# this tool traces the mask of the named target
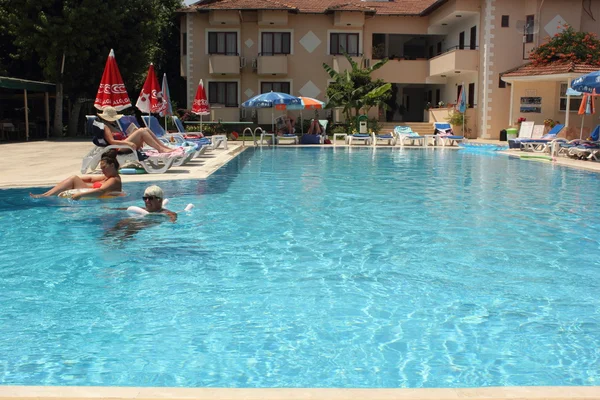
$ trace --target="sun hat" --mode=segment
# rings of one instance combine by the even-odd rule
[[[163,191],[160,187],[156,185],[152,185],[152,186],[147,187],[144,192],[144,196],[152,196],[163,199]]]
[[[98,116],[103,119],[107,121],[115,121],[124,116],[122,115],[117,113],[117,110],[113,107],[109,106],[109,107],[104,108],[102,113],[98,113]]]

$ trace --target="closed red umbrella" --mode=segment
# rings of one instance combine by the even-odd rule
[[[106,107],[112,106],[118,111],[131,107],[131,103],[117,65],[115,59],[115,55],[113,49],[111,49],[108,57],[102,77],[94,104],[94,105],[98,110],[102,110]]]
[[[204,88],[202,79],[201,79],[198,86],[192,108],[192,113],[197,114],[195,115],[200,115],[200,131],[202,131],[202,115],[210,115],[210,106]]]
[[[163,99],[162,91],[156,76],[153,64],[151,63],[149,67],[148,73],[143,87],[136,103],[136,107],[143,113],[158,113],[163,111],[168,106]]]

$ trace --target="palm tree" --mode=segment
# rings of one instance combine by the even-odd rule
[[[384,59],[379,61],[370,67],[362,68],[359,66],[364,64],[361,59],[361,64],[355,62],[346,52],[344,55],[350,64],[352,69],[339,72],[335,71],[332,67],[323,62],[323,67],[325,70],[334,81],[327,88],[328,103],[327,108],[342,107],[344,115],[347,121],[351,121],[353,109],[355,115],[359,115],[361,108],[367,113],[369,109],[375,106],[386,108],[386,102],[391,94],[391,83],[386,83],[380,79],[373,81],[371,75],[372,72],[382,67],[389,59]]]

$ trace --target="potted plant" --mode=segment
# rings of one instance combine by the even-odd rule
[[[467,130],[468,119],[467,114],[454,111],[450,115],[447,120],[452,126],[453,131],[456,132],[460,131],[464,137]],[[464,131],[463,129],[464,126]]]

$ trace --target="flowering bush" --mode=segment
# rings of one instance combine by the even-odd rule
[[[556,28],[565,28],[562,32],[556,34],[545,43],[536,48],[531,52],[530,57],[534,65],[543,65],[555,61],[559,61],[585,63],[600,66],[600,41],[595,33],[579,32],[575,31],[570,25],[566,24]]]
[[[522,122],[526,121],[526,118],[524,117],[520,117],[515,123],[515,125],[520,126]]]
[[[552,128],[556,125],[559,124],[559,121],[555,121],[551,119],[545,119],[544,121],[544,125],[549,127]]]

